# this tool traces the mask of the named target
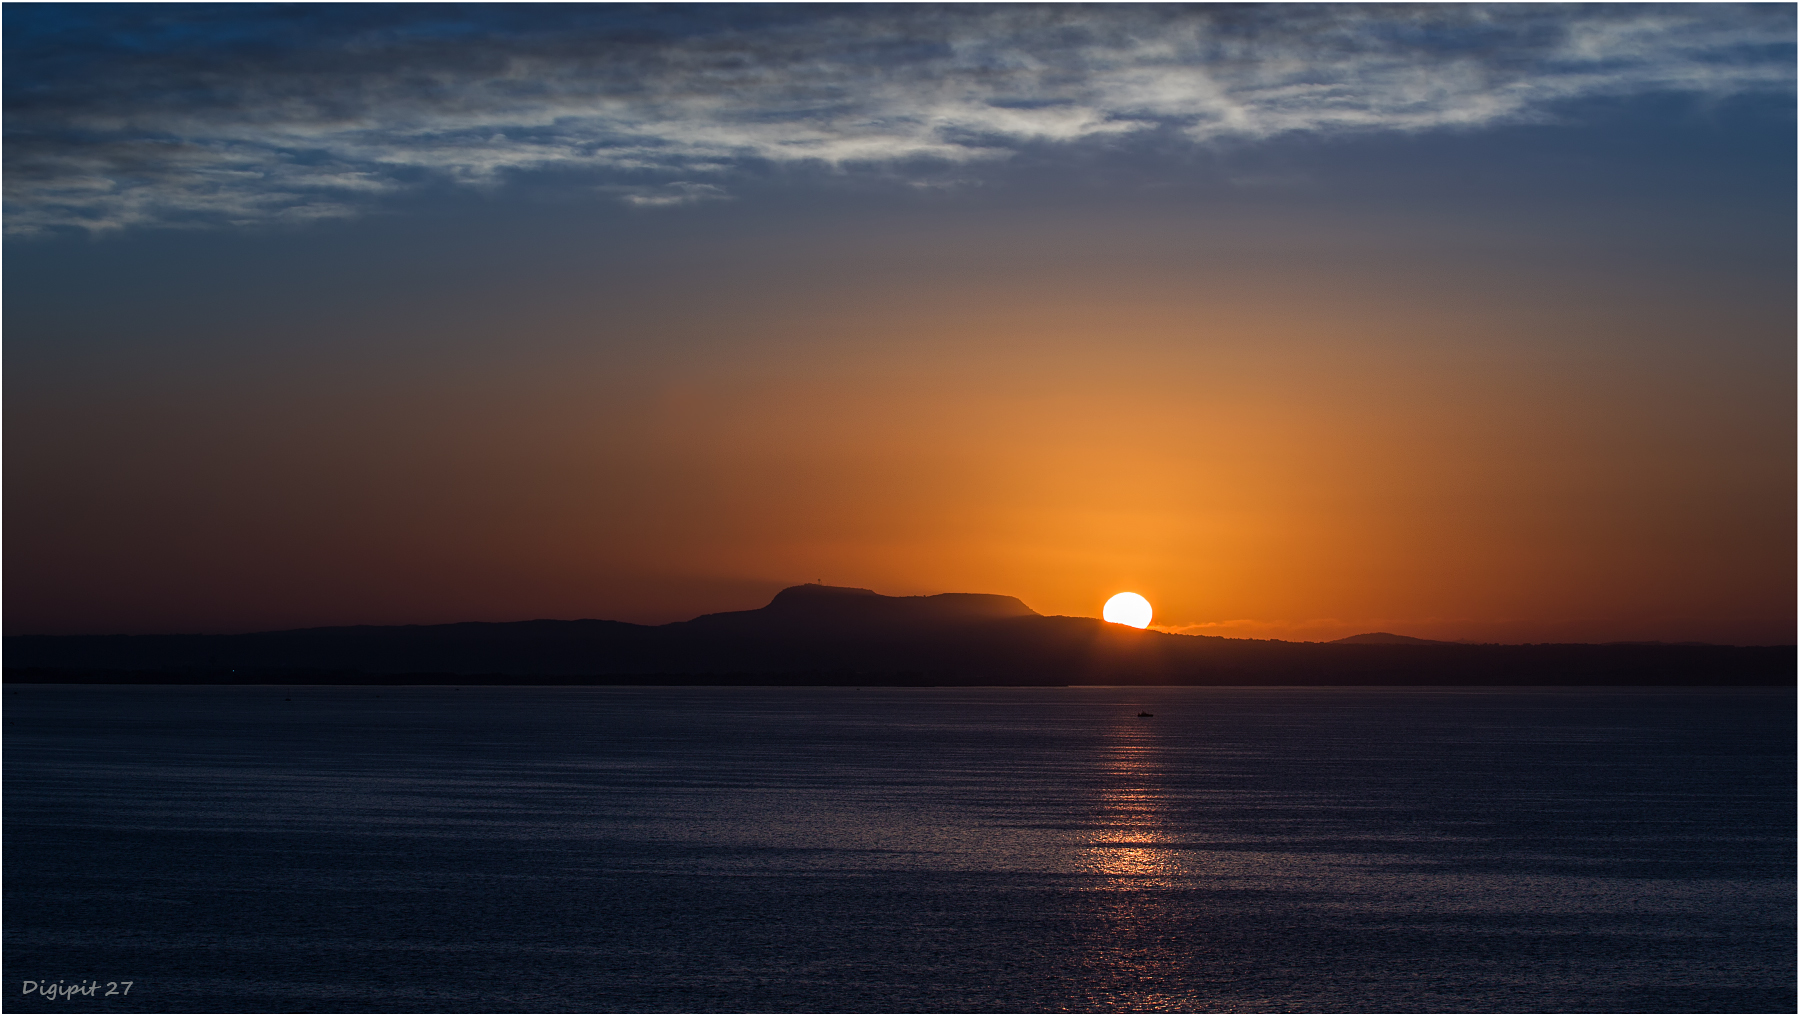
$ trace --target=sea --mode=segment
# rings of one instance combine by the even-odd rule
[[[1796,701],[1793,689],[1269,688],[858,688],[8,686],[4,687],[4,1007],[7,1011],[354,1012],[1794,1012],[1796,1007]]]

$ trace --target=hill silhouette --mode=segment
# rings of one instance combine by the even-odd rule
[[[1450,643],[1382,632],[1355,635],[1335,640],[1329,644],[1350,645],[1442,645]]]
[[[1653,684],[1792,685],[1795,648],[1649,645],[1466,645],[1375,633],[1324,644],[1171,634],[1111,624],[1094,618],[1040,615],[1012,596],[980,594],[892,597],[861,589],[810,584],[782,590],[764,607],[655,626],[592,619],[406,626],[331,627],[230,635],[7,636],[6,680],[219,683],[354,683],[985,684],[1434,685]]]
[[[1015,597],[991,594],[948,593],[928,596],[890,597],[865,589],[814,584],[784,588],[764,607],[751,610],[704,615],[687,622],[676,622],[693,631],[765,636],[779,634],[801,637],[838,639],[867,637],[1022,617],[1042,617]]]

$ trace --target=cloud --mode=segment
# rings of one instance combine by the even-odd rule
[[[637,207],[664,207],[713,200],[727,199],[731,196],[717,185],[696,183],[685,181],[677,181],[653,187],[630,187],[608,186],[600,189],[619,193],[623,201]]]
[[[1027,145],[1055,148],[1161,131],[1195,146],[1289,135],[1465,129],[1552,119],[1569,100],[1671,91],[1721,97],[1794,88],[1792,9],[1706,5],[1640,6],[902,7],[811,10],[522,5],[518,8],[308,7],[15,5],[7,10],[6,226],[12,233],[157,225],[215,225],[354,215],[388,194],[427,184],[494,186],[525,172],[583,173],[619,200],[650,207],[726,197],[737,173],[767,165],[812,164],[848,171],[922,164],[968,168],[1005,158]]]
[[[1330,641],[1352,635],[1381,631],[1408,634],[1418,637],[1451,639],[1471,630],[1494,627],[1496,623],[1466,619],[1429,617],[1425,618],[1386,618],[1364,619],[1319,618],[1291,620],[1239,619],[1197,622],[1171,625],[1153,624],[1151,629],[1167,633],[1245,639],[1270,639],[1288,641]],[[1447,629],[1455,635],[1442,635]]]

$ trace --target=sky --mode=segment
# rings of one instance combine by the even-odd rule
[[[1657,640],[1791,645],[1795,626],[1795,8],[1791,5],[1136,6],[134,5],[5,5],[5,630],[10,633],[230,632],[314,626],[596,617],[653,624],[759,605],[784,586],[815,580],[894,594],[1004,592],[1045,613],[1095,616],[1113,592],[1143,593],[1164,631],[1316,641],[1370,631],[1489,642]]]

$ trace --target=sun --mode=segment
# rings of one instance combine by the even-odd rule
[[[1104,605],[1103,616],[1104,620],[1141,629],[1146,628],[1152,619],[1153,612],[1151,604],[1141,595],[1131,592],[1122,592],[1110,598]]]

